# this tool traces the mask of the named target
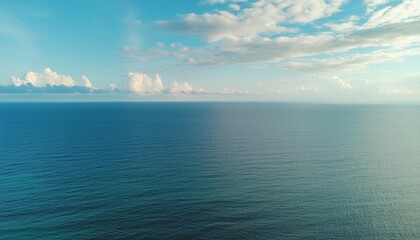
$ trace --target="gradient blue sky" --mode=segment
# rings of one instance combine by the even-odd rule
[[[420,102],[420,1],[414,0],[211,0],[154,0],[124,1],[76,0],[60,1],[0,0],[0,97],[16,99],[37,92],[45,99],[57,99],[60,94],[86,100],[97,94],[101,98],[124,99],[128,96],[135,100],[154,99],[221,100],[226,99],[249,100],[317,101],[340,102]]]

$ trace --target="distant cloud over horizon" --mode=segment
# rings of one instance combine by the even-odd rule
[[[36,87],[29,83],[29,84],[22,85],[18,86],[13,85],[3,86],[5,85],[0,85],[0,93],[67,93],[81,93],[85,94],[94,93],[101,93],[105,91],[99,89],[95,89],[89,88],[82,86],[76,86],[54,85],[48,85],[41,87]]]
[[[31,85],[35,87],[44,87],[48,85],[53,86],[57,86],[62,85],[67,87],[71,87],[76,85],[76,83],[71,77],[64,75],[60,75],[52,70],[51,68],[45,68],[39,73],[31,71],[28,71],[25,75],[23,79],[17,78],[19,77],[12,76],[12,84],[15,86],[27,85]]]
[[[129,90],[133,92],[138,94],[153,93],[157,93],[161,92],[163,88],[163,84],[161,79],[159,75],[157,73],[154,78],[150,78],[148,75],[143,73],[129,72],[128,75],[129,80],[128,81],[128,86]]]
[[[21,7],[15,0],[4,0],[0,16],[0,93],[70,92],[95,94],[108,93],[120,96],[129,95],[139,99],[143,96],[167,97],[171,95],[199,100],[200,95],[235,95],[246,100],[251,95],[265,96],[272,99],[321,101],[326,98],[338,101],[347,98],[357,101],[364,98],[368,102],[378,99],[408,98],[420,103],[420,0],[207,0],[180,2],[168,0],[138,1],[111,1],[105,4],[95,1],[85,1],[83,5],[64,1],[54,5],[50,1],[30,2],[18,15],[14,12]],[[97,13],[97,18],[91,18],[92,11]]]
[[[51,69],[48,67],[39,72],[29,71],[25,74],[23,78],[19,78],[15,76],[11,77],[11,85],[0,85],[0,93],[84,93],[103,92],[103,90],[93,88],[92,84],[88,78],[84,75],[82,75],[81,80],[81,84],[77,84],[77,83],[72,77],[65,75],[59,74]]]
[[[112,83],[109,88],[104,89],[94,88],[91,81],[84,75],[82,75],[80,83],[78,85],[71,76],[61,75],[49,68],[45,68],[40,72],[28,71],[22,79],[12,76],[10,85],[0,85],[0,93],[91,93],[115,93],[126,94],[133,93],[138,95],[153,94],[171,94],[175,95],[184,94],[193,94],[210,93],[202,89],[196,90],[187,82],[179,83],[175,81],[171,83],[169,87],[165,89],[161,78],[158,73],[153,78],[144,73],[138,72],[128,72],[127,77],[127,82],[121,86]]]

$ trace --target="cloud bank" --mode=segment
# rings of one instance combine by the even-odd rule
[[[193,90],[192,86],[188,83],[187,82],[179,83],[176,82],[176,81],[171,84],[169,89],[168,90],[169,93],[174,94],[188,94],[192,92]]]
[[[83,75],[82,76],[79,84],[70,76],[59,74],[50,68],[46,68],[39,72],[29,71],[21,78],[13,76],[11,78],[11,84],[6,86],[0,84],[0,93],[84,93],[82,94],[105,93],[132,94],[142,95],[153,94],[171,94],[175,95],[198,94],[210,93],[202,89],[194,90],[190,83],[186,82],[179,83],[175,81],[170,84],[168,88],[165,88],[161,78],[158,73],[153,77],[141,72],[129,72],[127,75],[127,81],[120,86],[114,83],[113,83],[107,88],[95,88],[87,76]]]
[[[169,94],[176,95],[199,94],[203,94],[210,93],[202,89],[197,90],[192,87],[190,83],[186,82],[180,82],[174,81],[170,84],[168,88],[164,88],[164,85],[159,74],[156,74],[154,78],[153,78],[148,75],[144,73],[138,72],[128,72],[128,82],[127,84],[128,88],[126,89],[129,92],[141,95],[148,94]]]
[[[148,75],[143,73],[129,72],[128,75],[128,86],[129,90],[133,92],[138,94],[151,93],[159,93],[161,92],[163,88],[163,84],[159,75],[157,74],[153,79],[148,76]]]
[[[29,85],[29,84],[35,87],[44,87],[48,85],[53,86],[60,86],[60,85],[68,87],[72,87],[76,85],[75,81],[70,77],[65,75],[61,75],[55,72],[50,68],[46,68],[39,73],[31,71],[27,72],[24,77],[23,79],[18,78],[14,76],[12,76],[12,83],[14,86]]]
[[[81,80],[79,85],[72,77],[66,75],[60,74],[54,71],[50,68],[45,68],[39,72],[29,71],[21,78],[14,76],[11,77],[11,84],[7,86],[0,85],[0,93],[81,93],[85,94],[90,93],[98,93],[105,92],[105,90],[99,89],[94,88],[91,83],[87,76],[82,75]]]

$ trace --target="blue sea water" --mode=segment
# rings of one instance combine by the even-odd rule
[[[420,106],[361,106],[264,103],[2,103],[0,107],[0,239],[338,239],[420,239]]]

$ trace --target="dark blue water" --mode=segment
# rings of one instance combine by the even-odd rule
[[[420,106],[348,106],[259,103],[44,103],[0,103],[0,239],[420,239]]]

